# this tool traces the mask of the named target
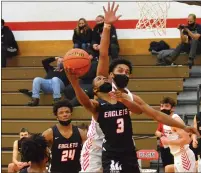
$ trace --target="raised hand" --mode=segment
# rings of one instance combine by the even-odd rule
[[[116,21],[122,16],[120,15],[116,16],[116,13],[118,9],[119,5],[116,5],[115,7],[115,2],[112,3],[112,7],[110,7],[110,2],[108,2],[108,6],[107,11],[104,6],[103,8],[105,14],[105,17],[104,22],[107,24],[112,24]]]
[[[71,83],[77,81],[78,81],[78,75],[75,70],[69,67],[70,68],[66,68],[65,71],[66,74],[68,78]]]

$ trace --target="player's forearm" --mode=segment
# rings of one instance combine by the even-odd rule
[[[180,138],[176,140],[170,140],[168,141],[168,145],[176,145],[180,146],[185,145],[190,143],[190,140],[186,138]]]
[[[186,128],[185,127],[185,125],[173,119],[167,115],[154,109],[148,105],[147,104],[143,104],[142,106],[141,104],[141,107],[144,113],[151,117],[159,122],[172,127],[176,127],[182,129]]]
[[[100,56],[101,58],[105,58],[105,60],[108,56],[109,52],[108,52],[110,41],[110,31],[111,25],[109,24],[104,24],[103,31],[101,38],[100,47]]]
[[[17,164],[18,162],[17,158],[14,158],[13,156],[12,161],[14,164]]]
[[[109,52],[108,52],[110,41],[110,29],[109,25],[106,24],[106,26],[104,26],[103,31],[101,38],[100,47],[100,52],[98,65],[97,70],[97,76],[101,75],[104,76],[108,76],[109,68],[109,55],[108,57]],[[109,27],[106,27],[107,26]]]
[[[127,99],[122,99],[121,102],[133,113],[141,114],[142,113],[142,109],[140,107],[137,103],[135,104],[129,100]]]

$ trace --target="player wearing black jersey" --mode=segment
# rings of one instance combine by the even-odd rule
[[[105,136],[105,139],[103,143],[102,164],[104,172],[109,172],[113,171],[118,172],[140,172],[137,163],[136,154],[134,148],[133,142],[131,142],[132,137],[131,122],[128,109],[132,112],[137,112],[140,108],[141,112],[147,113],[147,115],[160,122],[164,124],[170,125],[176,127],[181,128],[187,131],[198,132],[194,128],[185,126],[179,122],[175,121],[161,112],[155,110],[145,103],[140,97],[134,96],[134,103],[128,96],[124,88],[118,87],[118,91],[112,92],[112,78],[108,78],[108,70],[107,66],[109,63],[108,54],[100,51],[100,57],[97,72],[98,76],[94,79],[93,84],[94,92],[98,99],[99,100],[90,100],[88,97],[80,87],[76,73],[71,69],[66,69],[67,74],[70,81],[75,91],[77,97],[80,103],[88,110],[92,113],[94,118],[99,124]],[[111,8],[109,3],[107,12],[104,8],[105,14],[105,22],[103,34],[101,40],[101,47],[106,47],[108,39],[104,34],[108,30],[110,29],[110,24],[117,20],[119,17],[114,16],[119,6],[115,7],[114,2]],[[109,92],[114,96],[108,94]]]
[[[68,100],[64,100],[56,103],[53,108],[53,111],[59,122],[59,123],[54,126],[53,127],[46,130],[43,134],[51,148],[51,152],[52,158],[51,160],[50,171],[54,173],[77,173],[81,170],[80,163],[80,155],[82,144],[86,139],[86,133],[82,130],[77,127],[72,125],[71,122],[72,114],[73,110],[72,106]]]

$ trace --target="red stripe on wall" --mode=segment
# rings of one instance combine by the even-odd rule
[[[72,30],[76,27],[77,23],[77,21],[49,21],[47,22],[7,22],[6,25],[10,27],[13,31],[20,31],[37,30]],[[137,25],[138,20],[120,20],[115,23],[115,27],[118,29],[132,29],[136,28],[136,23]],[[167,19],[167,28],[178,28],[176,27],[180,24],[185,24],[187,23],[187,19]],[[89,24],[92,29],[95,24],[95,21],[88,21]],[[201,23],[201,18],[197,18],[197,23]]]

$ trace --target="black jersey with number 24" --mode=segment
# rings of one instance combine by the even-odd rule
[[[117,152],[133,151],[135,148],[133,143],[132,134],[132,125],[129,111],[127,107],[123,104],[120,102],[115,103],[117,104],[110,104],[109,102],[99,99],[98,102],[99,102],[98,117],[98,122],[105,136],[105,141],[104,139],[103,147],[106,151]]]
[[[81,170],[80,161],[80,156],[82,145],[82,141],[78,127],[74,126],[72,128],[73,132],[71,137],[69,138],[68,139],[61,135],[56,125],[52,127],[53,133],[53,143],[51,151],[52,152],[51,169],[51,173],[77,173]]]

